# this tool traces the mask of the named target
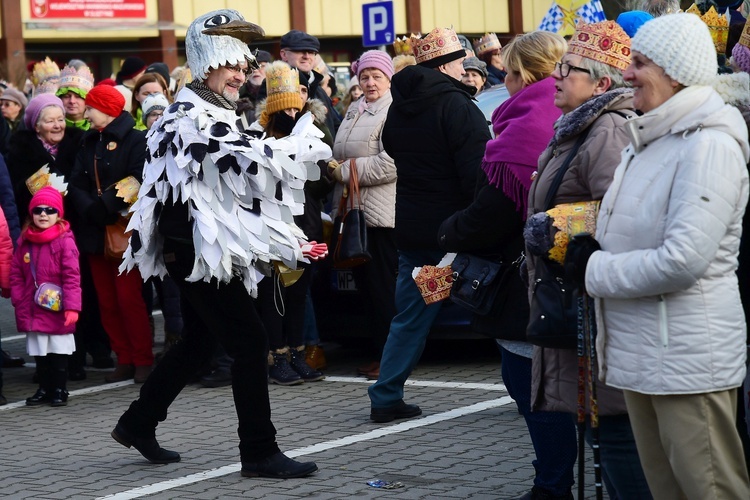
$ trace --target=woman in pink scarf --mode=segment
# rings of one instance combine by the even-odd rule
[[[512,262],[519,257],[524,248],[523,232],[529,188],[536,170],[538,157],[553,136],[555,122],[562,113],[554,104],[554,81],[550,76],[566,50],[565,41],[558,35],[541,31],[518,36],[503,48],[502,55],[507,73],[505,83],[511,97],[493,112],[492,119],[495,138],[487,143],[482,166],[485,175],[480,176],[474,202],[467,208],[453,215],[440,226],[439,239],[441,246],[450,252],[467,252],[490,259]],[[505,293],[505,302],[497,316],[475,316],[472,320],[472,329],[497,339],[501,351],[503,381],[525,419],[536,454],[534,487],[523,498],[572,498],[573,470],[576,459],[576,430],[572,419],[566,413],[530,411],[532,346],[525,341],[529,310],[525,283],[515,276]]]

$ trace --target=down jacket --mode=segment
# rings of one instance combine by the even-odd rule
[[[352,103],[349,107],[340,126],[333,149],[333,155],[339,162],[346,160],[341,166],[343,181],[347,185],[350,178],[350,160],[355,159],[366,222],[369,227],[377,227],[394,228],[395,222],[396,168],[394,161],[383,148],[382,137],[383,128],[392,99],[390,90],[379,99],[371,104],[360,114],[358,109],[359,101]],[[340,200],[343,186],[339,185],[335,188],[333,200]]]
[[[600,378],[608,385],[647,394],[692,394],[732,389],[742,384],[745,373],[745,322],[735,274],[743,215],[748,197],[748,176],[746,164],[750,158],[747,128],[738,110],[726,104],[711,87],[688,87],[654,110],[625,125],[632,143],[624,150],[612,186],[602,202],[596,236],[604,250],[593,254],[586,270],[586,290],[597,299],[598,343]]]
[[[48,243],[40,244],[32,243],[24,239],[20,241],[13,258],[11,273],[11,299],[15,312],[18,332],[32,332],[50,334],[66,334],[75,332],[76,324],[64,326],[65,319],[62,311],[51,311],[36,305],[33,299],[36,290],[30,264],[33,259],[38,284],[47,282],[60,286],[62,290],[62,304],[64,310],[81,311],[81,298],[79,256],[73,233],[69,229]]]
[[[628,116],[635,116],[632,103],[632,89],[615,89],[590,99],[558,120],[555,134],[550,144],[540,157],[538,175],[531,187],[529,195],[529,214],[544,210],[544,200],[554,177],[572,149],[579,135],[589,126],[588,135],[571,162],[554,199],[553,205],[581,201],[600,200],[609,187],[622,150],[629,142],[623,128]],[[534,347],[532,370],[532,408],[547,411],[576,412],[578,386],[577,381],[577,351],[570,349],[551,349]],[[605,415],[625,414],[627,410],[621,391],[601,386],[596,387],[600,414]],[[530,284],[534,282],[535,257],[527,258]]]

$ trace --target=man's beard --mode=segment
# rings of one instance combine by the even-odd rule
[[[235,90],[236,91],[232,92],[226,88],[222,91],[222,96],[227,100],[231,102],[237,102],[239,99],[239,91]]]

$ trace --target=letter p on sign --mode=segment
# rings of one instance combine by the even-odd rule
[[[363,46],[368,47],[390,44],[394,41],[395,35],[395,27],[392,1],[384,1],[375,3],[363,4],[362,8],[363,20]]]

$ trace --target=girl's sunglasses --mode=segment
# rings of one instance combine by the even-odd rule
[[[37,206],[39,207],[34,207],[32,210],[32,214],[36,215],[40,215],[44,213],[48,215],[53,215],[58,214],[58,209],[51,207],[47,207]]]

